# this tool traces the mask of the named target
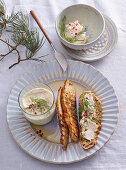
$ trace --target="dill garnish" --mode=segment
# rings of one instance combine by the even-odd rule
[[[37,104],[37,106],[41,109],[45,109],[43,108],[49,109],[50,107],[47,102],[46,100],[42,99],[35,99],[31,97],[30,96],[31,101],[36,104]]]
[[[79,108],[79,113],[82,114],[82,112],[86,110],[86,118],[83,119],[87,119],[87,118],[91,120],[92,121],[99,121],[100,122],[104,120],[101,118],[97,118],[92,115],[94,114],[91,114],[90,109],[90,107],[92,107],[96,108],[96,104],[95,106],[90,104],[89,105],[88,99],[87,101],[84,97],[84,94],[82,97],[81,104]]]
[[[93,120],[101,122],[104,120],[102,118],[96,119],[98,118],[93,118]]]
[[[78,116],[78,112],[76,108],[73,112],[73,114],[76,118],[77,120]]]
[[[60,24],[60,33],[63,38],[65,38],[65,28],[66,16],[64,16],[61,21]]]
[[[79,112],[81,113],[86,109],[90,110],[89,109],[88,106],[89,108],[89,102],[86,100],[85,99],[83,95],[82,99],[81,104],[79,108]]]
[[[83,135],[80,135],[81,142],[82,141],[84,141]]]

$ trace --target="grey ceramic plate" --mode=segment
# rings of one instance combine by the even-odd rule
[[[105,144],[110,138],[114,131],[117,123],[118,117],[118,102],[113,88],[110,84],[108,80],[98,71],[90,65],[77,61],[68,60],[68,69],[64,73],[59,65],[56,61],[48,62],[35,66],[32,70],[24,74],[16,83],[12,89],[8,99],[7,110],[7,121],[9,129],[16,143],[26,152],[32,156],[36,158],[47,162],[56,163],[70,163],[82,160],[92,155],[102,148]],[[77,99],[82,92],[82,89],[88,89],[94,92],[100,98],[102,102],[103,116],[102,128],[98,137],[97,145],[91,149],[87,151],[83,150],[79,142],[77,143],[72,143],[70,142],[68,146],[67,151],[63,151],[60,142],[60,133],[57,114],[50,123],[44,126],[36,126],[28,122],[25,118],[19,106],[18,102],[18,98],[19,94],[23,87],[29,84],[37,82],[43,82],[49,84],[54,91],[56,98],[58,88],[61,86],[66,78],[70,80],[74,83],[77,93]],[[40,133],[36,134],[37,131],[40,131]]]
[[[97,43],[90,48],[86,50],[74,50],[67,47],[62,44],[63,49],[65,50],[68,55],[78,60],[87,61],[94,61],[102,58],[109,54],[114,48],[115,47],[117,43],[118,37],[117,29],[115,23],[108,17],[104,15],[105,21],[105,29],[104,33],[101,37]]]

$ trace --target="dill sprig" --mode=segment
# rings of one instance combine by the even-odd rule
[[[81,115],[83,111],[86,110],[87,118],[91,120],[92,121],[99,121],[99,122],[103,121],[102,118],[98,118],[98,120],[96,117],[92,116],[92,114],[90,112],[90,107],[97,107],[89,104],[91,103],[87,102],[89,101],[85,99],[83,94],[81,101],[81,104],[79,108],[79,112]],[[85,119],[86,119],[86,118],[85,117]]]
[[[35,99],[31,97],[32,98],[30,98],[33,103],[37,104],[37,106],[41,109],[45,109],[43,108],[49,109],[50,107],[47,102],[46,100],[42,99]]]
[[[81,104],[79,108],[79,113],[81,113],[82,115],[82,113],[85,109],[89,110],[89,103],[86,99],[85,101],[84,94],[82,97]]]
[[[4,57],[5,57],[14,51],[16,51],[16,53],[18,57],[18,61],[10,66],[9,69],[18,64],[22,61],[30,60],[42,62],[44,61],[40,59],[45,56],[35,57],[36,52],[44,45],[45,40],[43,35],[41,39],[39,33],[37,30],[30,30],[29,27],[29,17],[27,13],[20,11],[16,12],[16,14],[13,10],[10,16],[6,17],[6,10],[4,2],[1,0],[0,1],[0,41],[1,41],[7,45],[9,50],[6,54],[0,54],[0,60],[4,59]],[[9,35],[9,39],[7,40],[2,39],[1,36],[4,30],[6,30],[7,31]],[[23,57],[21,56],[21,52],[18,47],[22,45],[25,49],[26,53],[25,57]],[[11,41],[13,44],[10,43],[10,39]]]
[[[76,118],[77,120],[78,118],[78,110],[76,108],[73,112],[73,114]]]
[[[80,140],[83,141],[84,141],[84,138],[82,132],[80,134]]]
[[[63,38],[65,38],[65,28],[66,16],[64,16],[61,21],[60,24],[60,33]]]

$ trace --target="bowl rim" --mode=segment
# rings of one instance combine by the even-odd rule
[[[103,34],[105,30],[105,20],[103,14],[97,9],[96,8],[86,4],[80,4],[82,3],[78,4],[75,4],[67,7],[60,12],[56,18],[55,22],[55,26],[56,32],[61,39],[67,43],[73,46],[77,46],[75,47],[79,46],[82,47],[80,46],[85,46],[90,45],[97,41]],[[88,43],[82,44],[77,44],[71,43],[66,40],[61,36],[59,31],[58,28],[58,23],[57,22],[60,15],[67,9],[73,7],[74,6],[86,6],[92,8],[92,9],[97,11],[100,15],[103,21],[103,27],[102,31],[96,39]]]
[[[20,109],[23,111],[23,115],[25,113],[27,115],[35,117],[40,117],[38,116],[44,115],[50,111],[54,105],[55,103],[55,96],[53,91],[50,86],[44,83],[39,83],[41,84],[48,87],[52,93],[53,95],[53,102],[49,109],[45,112],[43,112],[43,113],[39,115],[35,115],[28,113],[21,107],[20,100],[21,95],[22,91],[30,85],[31,84],[29,84],[24,87],[23,88],[20,92],[18,96],[18,101]],[[37,83],[38,83],[38,82],[37,81]],[[34,83],[33,82],[33,84],[34,84]],[[36,86],[36,88],[37,88],[37,87]],[[34,89],[35,89],[35,88],[34,87]],[[30,91],[30,90],[29,89],[29,91]]]

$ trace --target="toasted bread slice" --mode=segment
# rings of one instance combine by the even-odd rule
[[[83,149],[88,149],[96,145],[97,143],[97,135],[98,135],[101,128],[101,124],[102,112],[102,105],[100,100],[93,92],[89,91],[85,91],[84,93],[80,95],[79,102],[79,108],[80,108],[83,98],[85,95],[91,93],[93,95],[93,99],[95,104],[95,117],[93,117],[93,122],[95,122],[97,126],[97,128],[94,133],[94,138],[90,140],[86,139],[86,138],[81,136],[82,134],[82,126],[80,123],[80,142]],[[83,110],[79,109],[79,122],[81,121],[82,117],[82,111]],[[84,121],[84,125],[85,127],[85,123]],[[88,129],[87,130],[88,132]]]
[[[67,80],[64,82],[64,86],[62,90],[61,98],[61,102],[64,115],[64,118],[69,130],[69,133],[72,140],[76,142],[79,140],[78,128],[77,119],[75,115],[76,103],[76,91],[72,83],[70,82],[72,81]]]
[[[60,141],[63,146],[62,147],[63,150],[66,150],[68,142],[69,142],[69,131],[66,123],[64,119],[63,111],[61,105],[61,95],[62,87],[60,87],[58,91],[56,105],[58,115],[60,127],[61,135]]]

